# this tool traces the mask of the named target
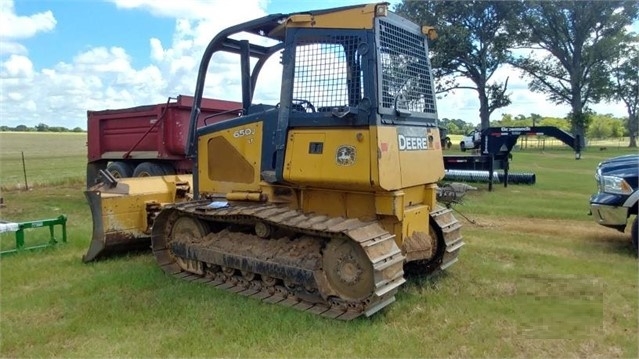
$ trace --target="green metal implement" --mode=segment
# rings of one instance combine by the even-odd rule
[[[11,231],[15,232],[16,244],[15,249],[0,251],[0,255],[15,253],[20,251],[37,249],[42,248],[49,247],[58,243],[54,233],[54,226],[58,225],[61,226],[61,234],[62,236],[61,241],[66,244],[67,240],[66,227],[67,218],[65,215],[61,215],[57,218],[14,223],[0,223],[0,232]],[[48,243],[26,247],[25,244],[25,229],[43,228],[41,227],[49,227],[50,238]]]

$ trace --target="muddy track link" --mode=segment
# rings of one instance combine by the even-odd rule
[[[462,226],[460,222],[454,217],[452,209],[438,206],[430,213],[431,218],[435,221],[444,239],[445,245],[442,258],[439,267],[434,270],[444,270],[457,262],[459,253],[461,248],[464,244],[460,229]]]
[[[310,214],[271,204],[251,203],[232,203],[227,207],[215,209],[210,207],[210,200],[176,205],[166,208],[159,214],[153,227],[152,240],[153,251],[158,263],[165,272],[186,280],[205,283],[236,293],[331,318],[350,320],[363,315],[370,316],[393,302],[397,288],[405,282],[403,268],[404,256],[395,242],[394,237],[375,222],[366,222],[356,219],[339,218]],[[200,224],[207,222],[219,226],[222,222],[226,228],[206,235]],[[254,226],[255,232],[230,232],[229,225]],[[281,239],[269,237],[276,231],[285,231],[294,235]],[[181,231],[193,235],[179,236],[170,234]],[[198,233],[205,236],[198,239]]]
[[[412,275],[425,276],[434,274],[446,269],[457,262],[459,253],[461,248],[464,244],[460,230],[462,226],[460,222],[454,217],[452,210],[438,205],[430,214],[430,235],[438,238],[436,252],[433,258],[422,260],[415,260],[406,263],[405,270],[409,276]]]

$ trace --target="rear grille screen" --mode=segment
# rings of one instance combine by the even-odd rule
[[[436,113],[435,103],[430,74],[430,64],[424,37],[420,34],[416,34],[381,19],[378,27],[379,37],[379,57],[381,65],[381,108],[400,109],[416,112]]]

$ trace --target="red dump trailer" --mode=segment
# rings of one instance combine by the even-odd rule
[[[170,98],[164,103],[121,109],[112,109],[96,111],[87,111],[87,144],[88,148],[87,187],[95,184],[98,178],[99,169],[107,169],[116,177],[128,177],[191,173],[192,163],[186,156],[186,143],[189,127],[189,120],[193,97],[180,95],[175,98]],[[243,107],[240,103],[213,99],[203,99],[198,123],[198,127],[236,117]]]

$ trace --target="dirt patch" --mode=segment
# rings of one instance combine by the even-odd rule
[[[476,227],[511,232],[517,232],[529,234],[536,234],[548,236],[557,236],[557,238],[573,238],[590,239],[600,241],[616,241],[628,239],[629,235],[629,230],[624,233],[599,225],[594,222],[588,222],[564,219],[551,219],[489,216],[485,215],[474,215],[472,219],[476,222],[472,223],[467,220],[462,220],[467,227]]]

